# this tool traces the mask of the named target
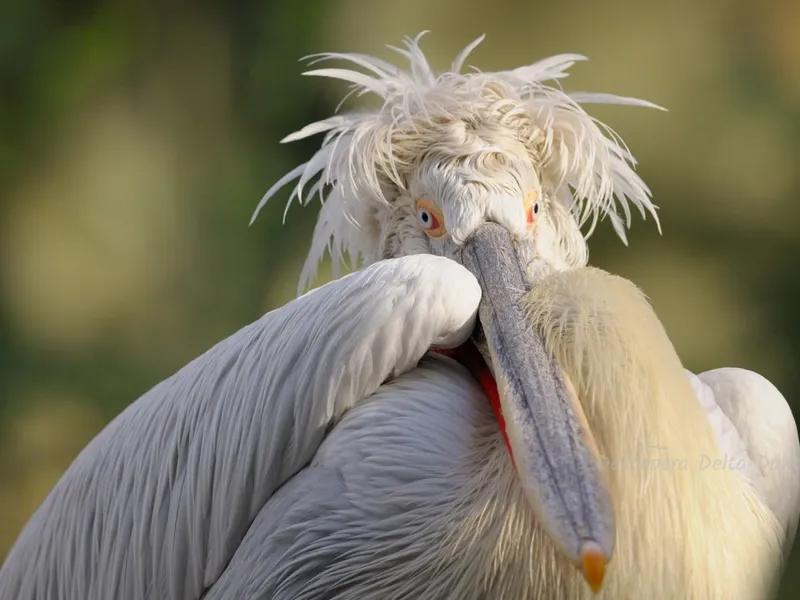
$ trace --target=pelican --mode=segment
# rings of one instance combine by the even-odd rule
[[[656,207],[622,140],[582,108],[591,102],[654,107],[645,101],[602,94],[569,94],[557,85],[580,56],[561,55],[503,73],[461,72],[467,56],[482,38],[469,45],[443,74],[432,71],[416,37],[397,50],[410,62],[409,71],[362,54],[323,54],[316,59],[349,61],[354,68],[318,68],[306,74],[348,81],[354,94],[379,97],[379,109],[339,114],[292,133],[285,142],[325,133],[319,151],[272,186],[259,206],[297,179],[290,201],[320,197],[322,205],[299,290],[313,282],[320,260],[329,252],[336,268],[347,260],[355,271],[313,290],[238,331],[131,404],[84,449],[28,523],[0,571],[0,600],[267,599],[627,599],[756,600],[772,595],[795,535],[800,508],[800,445],[793,415],[779,390],[757,373],[729,367],[695,375],[686,371],[650,304],[632,282],[589,266],[587,238],[599,221],[607,218],[624,242],[634,209],[658,222]]]

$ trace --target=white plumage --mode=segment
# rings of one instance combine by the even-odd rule
[[[300,291],[313,280],[318,264],[329,250],[334,262],[334,276],[347,256],[355,267],[385,257],[379,252],[386,247],[387,222],[397,213],[395,205],[424,168],[423,159],[430,153],[471,158],[485,185],[503,186],[500,165],[491,164],[493,153],[520,150],[537,168],[539,178],[554,204],[551,216],[560,232],[557,242],[563,245],[570,262],[584,265],[587,259],[584,237],[577,228],[591,220],[590,234],[600,217],[608,217],[622,241],[631,222],[630,204],[659,222],[647,186],[633,170],[635,159],[612,129],[588,115],[581,104],[603,103],[661,108],[647,101],[600,93],[568,93],[553,85],[568,76],[567,69],[585,57],[573,54],[555,56],[527,66],[503,72],[460,72],[470,52],[483,40],[483,35],[463,50],[446,73],[435,74],[419,46],[420,37],[405,40],[405,49],[392,48],[409,61],[410,73],[374,57],[357,54],[327,53],[313,57],[316,61],[340,59],[366,70],[367,74],[343,68],[315,69],[304,74],[337,79],[352,83],[350,95],[375,94],[382,103],[380,110],[337,115],[309,125],[283,139],[286,143],[325,133],[320,149],[309,160],[289,172],[269,189],[256,210],[252,220],[271,197],[291,181],[299,179],[289,198],[307,203],[317,194],[323,203],[308,258],[301,274]],[[469,200],[460,195],[453,203],[462,206]]]
[[[645,297],[630,283],[586,266],[588,250],[580,227],[608,216],[621,238],[631,221],[630,206],[657,217],[648,189],[632,169],[635,160],[617,137],[587,114],[577,102],[650,103],[600,94],[569,94],[547,83],[562,79],[577,56],[560,56],[509,72],[460,74],[473,42],[443,75],[432,72],[415,39],[399,51],[411,61],[409,73],[367,56],[328,54],[321,58],[348,60],[368,72],[324,68],[311,73],[351,82],[354,94],[377,93],[380,110],[336,116],[294,133],[287,141],[325,132],[321,150],[271,188],[262,203],[288,182],[300,178],[291,198],[325,200],[300,285],[309,284],[324,253],[330,250],[336,266],[348,256],[361,270],[308,293],[231,336],[132,404],[82,452],[26,527],[0,571],[0,600],[200,599],[585,598],[603,582],[601,597],[619,599],[754,600],[767,597],[796,532],[800,503],[800,443],[787,402],[769,382],[749,371],[728,368],[688,377]],[[453,349],[453,358],[428,354],[430,348]]]

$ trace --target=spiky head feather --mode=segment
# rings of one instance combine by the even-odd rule
[[[584,56],[568,54],[555,56],[511,71],[484,73],[474,69],[468,73],[460,72],[468,55],[483,39],[483,35],[458,54],[449,71],[435,74],[419,46],[420,36],[404,39],[405,49],[390,47],[411,63],[408,72],[378,58],[359,54],[324,53],[313,57],[314,62],[335,59],[348,61],[363,71],[339,68],[316,69],[304,74],[342,80],[351,83],[350,95],[376,94],[383,103],[378,110],[339,114],[308,125],[281,141],[290,142],[325,133],[321,147],[309,160],[287,173],[266,192],[253,215],[253,221],[264,204],[287,183],[299,179],[289,198],[287,209],[295,198],[305,205],[317,194],[323,204],[300,282],[300,291],[312,281],[327,250],[332,257],[335,277],[348,256],[353,267],[363,266],[384,257],[381,228],[388,222],[395,200],[407,192],[411,176],[427,155],[439,152],[461,162],[489,153],[502,153],[508,144],[522,145],[540,180],[543,193],[557,208],[555,216],[570,222],[554,223],[563,238],[558,241],[575,264],[586,264],[587,254],[585,242],[599,220],[608,217],[622,241],[627,244],[625,229],[631,227],[631,203],[645,217],[648,212],[659,222],[648,187],[634,171],[635,159],[614,131],[588,114],[580,104],[597,103],[660,107],[643,100],[605,94],[567,93],[557,84],[576,61],[586,60]],[[579,228],[591,223],[585,235]]]

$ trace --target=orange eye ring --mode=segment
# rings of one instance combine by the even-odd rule
[[[417,219],[424,232],[429,236],[435,238],[441,237],[447,233],[444,223],[444,217],[440,209],[433,203],[424,199],[422,199],[416,202]]]
[[[526,195],[524,203],[525,214],[528,228],[532,229],[535,224],[536,219],[540,209],[538,198],[538,193],[534,191],[530,191]]]

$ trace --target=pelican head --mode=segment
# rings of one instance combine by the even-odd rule
[[[425,252],[445,256],[465,265],[480,281],[483,297],[471,346],[487,365],[498,387],[496,412],[521,485],[538,521],[560,551],[580,569],[591,588],[598,590],[615,545],[614,512],[608,487],[601,471],[596,443],[570,381],[547,351],[540,331],[530,326],[524,311],[524,297],[553,272],[585,266],[588,259],[586,239],[600,219],[608,217],[622,241],[631,222],[631,205],[658,221],[648,188],[633,170],[635,162],[617,135],[586,113],[580,103],[613,103],[655,107],[648,102],[602,94],[569,94],[547,83],[566,77],[568,68],[584,57],[564,54],[507,72],[461,72],[466,57],[483,38],[474,41],[455,59],[449,72],[435,74],[420,49],[419,38],[405,40],[405,49],[395,49],[411,62],[407,73],[377,58],[354,54],[324,54],[314,58],[347,60],[361,70],[326,68],[305,73],[351,82],[353,94],[375,93],[383,103],[378,110],[338,115],[308,126],[284,139],[290,141],[325,132],[321,148],[310,160],[288,173],[267,192],[258,209],[281,187],[299,178],[291,197],[306,202],[317,193],[324,203],[301,279],[301,289],[311,281],[326,250],[332,254],[335,270],[347,255],[357,266],[383,259]]]

